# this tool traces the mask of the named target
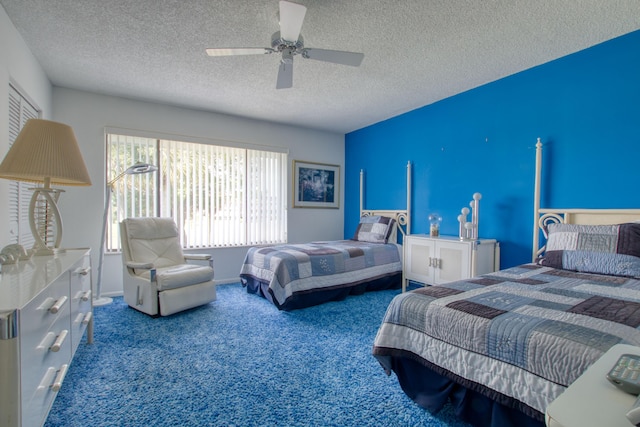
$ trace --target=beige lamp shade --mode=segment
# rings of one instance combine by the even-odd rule
[[[68,125],[52,121],[40,119],[29,119],[14,142],[0,166],[0,177],[12,180],[36,182],[44,182],[46,187],[52,184],[67,186],[87,186],[92,184],[85,165],[72,128]]]

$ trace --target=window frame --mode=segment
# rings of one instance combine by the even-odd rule
[[[123,176],[113,183],[113,191],[108,206],[105,199],[105,218],[107,222],[105,253],[116,253],[120,251],[119,222],[130,216],[173,216],[181,232],[183,249],[207,249],[227,247],[236,247],[283,243],[287,243],[288,189],[288,150],[283,148],[211,139],[189,137],[158,132],[137,131],[129,129],[105,127],[105,172],[106,182],[110,183],[128,167],[139,161],[156,165],[158,169],[155,173]],[[203,222],[201,217],[196,218],[207,228],[208,236],[202,241],[194,244],[193,232],[188,229],[183,216],[172,214],[165,199],[171,188],[166,185],[171,168],[179,161],[169,159],[172,154],[162,154],[172,144],[185,144],[185,150],[225,151],[244,153],[244,164],[241,178],[244,183],[243,190],[232,189],[234,201],[243,203],[242,219],[235,219],[244,222],[243,234],[238,241],[237,236],[227,241],[215,240],[220,230],[213,229],[220,221],[214,222],[213,216],[218,212],[206,211],[211,219]],[[140,157],[139,153],[120,159],[116,168],[111,160],[113,147],[109,140],[113,136],[153,140],[155,153]],[[141,211],[121,209],[123,195],[134,195],[138,188],[150,188],[155,185],[152,205],[147,204]],[[255,190],[252,186],[265,184],[250,176],[264,165],[248,165],[250,157],[247,153],[262,153],[266,163],[275,163],[275,168],[268,177],[271,188]],[[268,211],[275,221],[265,223],[265,217],[258,218],[259,226],[254,225],[255,212],[251,212],[250,207],[260,202],[272,208],[272,212],[264,206],[256,210],[261,214]],[[212,192],[204,193],[200,189],[198,203],[210,204],[211,198],[203,200],[206,194],[213,194],[216,199],[223,197],[221,191],[213,188],[207,188]],[[275,202],[255,200],[251,201],[249,197],[260,198],[265,193],[272,194]],[[211,179],[210,163],[206,163],[205,177]],[[189,161],[200,162],[194,155]],[[239,199],[238,193],[242,193],[243,200]],[[230,191],[224,187],[223,191]]]

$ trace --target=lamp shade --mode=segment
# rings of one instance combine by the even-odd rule
[[[12,145],[0,166],[0,177],[12,180],[36,182],[42,182],[66,186],[87,186],[92,184],[85,165],[72,128],[68,125],[52,121],[40,119],[29,119]]]

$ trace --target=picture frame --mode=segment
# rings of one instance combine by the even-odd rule
[[[293,208],[330,208],[339,209],[340,166],[327,164],[294,160],[293,165]]]

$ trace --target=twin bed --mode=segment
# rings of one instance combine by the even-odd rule
[[[407,163],[407,208],[400,210],[364,210],[364,171],[360,175],[360,222],[353,239],[347,240],[291,244],[249,248],[240,271],[241,282],[249,293],[255,293],[269,300],[280,310],[292,310],[343,299],[349,295],[357,295],[369,291],[388,289],[399,289],[402,285],[402,248],[398,242],[410,229],[411,164]]]
[[[546,407],[613,345],[620,343],[640,345],[640,218],[640,210],[539,209],[541,145],[538,140],[536,160],[535,215],[533,262],[466,280],[418,289],[396,296],[389,306],[374,342],[373,354],[388,373],[394,372],[404,392],[419,405],[434,413],[450,402],[460,418],[476,426],[543,426]]]

